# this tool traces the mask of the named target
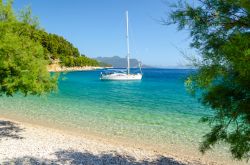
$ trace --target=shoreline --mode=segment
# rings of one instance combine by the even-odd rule
[[[69,161],[75,161],[79,164],[85,162],[89,162],[89,164],[103,164],[99,161],[105,162],[108,164],[113,162],[115,160],[119,164],[124,162],[124,161],[130,164],[136,163],[141,164],[164,162],[171,165],[180,165],[193,164],[200,165],[200,162],[179,159],[168,155],[160,155],[157,153],[140,148],[129,147],[111,143],[97,139],[82,136],[78,136],[62,130],[42,126],[18,121],[10,119],[4,117],[0,117],[0,128],[12,128],[6,132],[10,135],[0,136],[0,164],[16,163],[22,161],[26,162],[28,164],[35,160],[40,163],[51,164],[51,163],[66,164],[64,159],[60,158],[66,154],[73,154],[80,155],[77,160],[66,160]],[[58,153],[63,154],[58,158]],[[97,160],[93,160],[94,157]]]
[[[53,65],[50,65],[47,67],[49,72],[64,72],[79,71],[85,71],[94,70],[107,68],[108,67],[103,67],[91,66],[87,66],[77,67],[79,66],[73,67],[66,67],[64,66],[62,67],[56,64],[51,64]]]
[[[0,116],[0,128],[2,128],[1,121],[9,121],[15,125],[11,128],[19,127],[20,131],[13,129],[13,135],[4,137],[0,137],[0,164],[4,164],[5,162],[9,162],[13,163],[16,159],[33,158],[43,162],[44,159],[52,161],[56,160],[60,162],[59,164],[63,164],[56,154],[57,153],[62,151],[66,153],[70,152],[77,153],[84,156],[79,161],[89,161],[95,157],[101,158],[104,155],[114,155],[109,159],[123,158],[116,161],[130,161],[129,165],[135,163],[142,164],[146,162],[150,164],[158,164],[152,162],[160,162],[164,161],[171,165],[186,165],[190,164],[195,165],[207,164],[209,165],[236,164],[240,162],[236,162],[228,161],[232,163],[222,161],[222,162],[195,156],[190,157],[180,152],[160,152],[147,148],[130,145],[125,145],[117,141],[116,143],[109,139],[103,139],[102,137],[88,136],[88,133],[83,133],[82,135],[72,132],[57,128],[27,122],[16,119],[11,119],[7,117]],[[14,134],[21,137],[21,139],[15,138]],[[85,158],[89,154],[93,156]],[[105,161],[103,160],[95,160],[98,161]]]

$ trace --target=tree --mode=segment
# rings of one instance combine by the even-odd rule
[[[15,15],[12,9],[12,1],[7,1],[5,5],[1,0],[0,1],[0,95],[4,95],[11,96],[15,93],[20,92],[26,95],[30,94],[34,95],[38,95],[55,90],[56,88],[57,76],[52,76],[47,70],[47,62],[44,58],[44,51],[42,46],[40,43],[33,40],[29,37],[23,33],[18,30],[23,29],[29,29],[31,25],[26,22],[21,22],[17,20]],[[28,15],[25,13],[25,20],[31,20],[33,19],[28,19]]]
[[[178,30],[189,29],[192,41],[190,46],[198,50],[198,54],[202,56],[201,60],[195,61],[194,64],[198,69],[197,73],[189,77],[186,82],[188,89],[199,96],[197,93],[201,93],[200,98],[201,102],[205,105],[212,108],[214,112],[212,116],[204,117],[201,121],[206,122],[210,125],[211,131],[205,135],[203,141],[200,146],[200,151],[203,153],[212,147],[217,143],[221,141],[228,143],[233,157],[239,159],[250,159],[250,68],[250,4],[249,0],[200,0],[194,5],[184,1],[180,1],[176,4],[172,6],[172,10],[169,19],[164,21],[168,24],[178,24]]]
[[[7,0],[6,4],[3,3],[3,0],[0,0],[0,21],[3,22],[12,22],[16,21],[16,18],[12,9],[12,6],[13,0]]]

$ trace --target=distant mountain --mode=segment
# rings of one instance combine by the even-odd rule
[[[127,66],[127,58],[122,58],[118,56],[115,56],[111,57],[98,57],[94,59],[100,62],[112,65],[115,68],[126,68]],[[130,67],[133,68],[137,68],[139,64],[139,61],[136,59],[130,59]],[[143,67],[146,67],[146,65],[143,65]]]

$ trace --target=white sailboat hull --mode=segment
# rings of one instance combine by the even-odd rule
[[[102,74],[100,78],[102,80],[119,80],[123,81],[134,80],[141,80],[142,78],[142,74],[138,73],[139,74],[135,74],[119,73],[114,73],[110,74]]]
[[[127,73],[121,73],[113,72],[115,73],[102,74],[101,72],[101,76],[100,79],[103,80],[126,80],[124,81],[131,80],[141,80],[142,78],[142,71],[141,73],[131,74],[130,71],[130,58],[129,41],[128,24],[128,11],[126,11],[126,33],[127,49]],[[141,67],[140,70],[141,72]]]

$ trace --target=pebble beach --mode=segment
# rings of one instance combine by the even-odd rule
[[[200,164],[200,163],[192,161],[179,160],[175,158],[157,154],[157,153],[136,148],[131,148],[123,146],[116,146],[103,141],[98,141],[95,139],[88,139],[84,137],[72,135],[63,131],[31,124],[19,122],[7,119],[0,119],[0,164],[91,164],[95,165],[104,164],[164,164],[174,165],[195,164]]]
[[[185,155],[171,155],[143,149],[143,148],[128,147],[121,144],[111,144],[108,140],[104,141],[99,139],[94,139],[89,137],[71,134],[62,130],[26,123],[16,121],[4,118],[0,118],[0,164],[7,165],[13,164],[18,165],[26,165],[41,164],[46,165],[53,164],[58,165],[65,164],[69,165],[73,164],[76,165],[80,164],[93,165],[137,165],[213,165],[227,164],[227,162],[217,162],[212,159],[208,160],[200,159],[200,160],[195,157],[185,157]],[[239,163],[235,162],[235,165]]]

